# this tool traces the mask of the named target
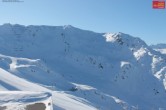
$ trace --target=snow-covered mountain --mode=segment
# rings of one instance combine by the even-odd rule
[[[166,44],[160,43],[162,44],[150,45],[150,46],[155,49],[165,49],[166,48]]]
[[[45,91],[53,94],[54,110],[130,110],[149,110],[153,109],[166,108],[166,90],[165,92],[166,84],[166,55],[154,50],[139,38],[136,38],[124,33],[97,33],[79,29],[69,25],[65,26],[29,26],[5,24],[0,26],[0,90],[3,91],[7,90],[36,91]]]
[[[163,54],[166,54],[166,44],[158,44],[156,45],[151,45],[151,49],[152,48],[157,51],[158,51]]]

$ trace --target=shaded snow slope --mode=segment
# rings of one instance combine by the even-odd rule
[[[114,109],[113,110],[125,109],[123,110],[133,109],[148,110],[153,109],[166,108],[165,101],[166,101],[165,82],[165,78],[166,56],[154,50],[143,41],[130,35],[122,33],[110,34],[112,33],[97,33],[83,30],[70,26],[27,26],[7,24],[0,26],[0,65],[3,76],[0,79],[1,83],[0,88],[2,90],[26,90],[35,91],[38,86],[40,91],[44,90],[53,92],[55,108],[64,108],[70,110],[78,109],[81,110],[88,109],[85,107],[91,107],[87,110],[93,109],[108,110]],[[9,77],[14,77],[21,81],[23,80],[22,85],[16,81],[12,82]],[[23,87],[26,83],[30,83],[26,88]],[[32,84],[33,88],[27,87]],[[7,78],[5,74],[9,75]]]

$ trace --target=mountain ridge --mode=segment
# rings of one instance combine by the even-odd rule
[[[83,30],[69,26],[30,26],[12,25],[9,24],[0,26],[0,55],[1,60],[0,67],[3,69],[16,76],[46,88],[55,91],[62,91],[67,94],[70,94],[77,97],[81,97],[81,100],[84,99],[92,104],[96,109],[107,110],[113,108],[114,110],[125,109],[123,110],[136,109],[145,110],[154,108],[155,109],[162,107],[166,108],[165,103],[166,96],[165,89],[165,77],[166,63],[165,56],[154,50],[150,47],[142,40],[120,32],[115,34],[107,33],[97,33],[90,31]],[[57,105],[63,108],[68,109],[61,105]],[[17,71],[11,71],[12,67]],[[26,58],[29,60],[21,59],[20,58]],[[22,87],[21,90],[25,90]],[[55,94],[53,97],[56,98]],[[54,103],[56,106],[56,101]]]

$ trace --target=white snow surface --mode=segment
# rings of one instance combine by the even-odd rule
[[[166,103],[166,94],[165,90],[166,82],[166,77],[165,73],[166,69],[166,55],[154,50],[143,41],[140,39],[124,33],[117,33],[113,34],[109,33],[97,33],[79,29],[69,25],[65,26],[35,26],[31,25],[29,26],[5,24],[0,26],[0,91],[6,92],[7,91],[20,91],[43,92],[47,92],[52,94],[52,97],[54,110],[132,110],[148,110],[153,109],[166,108],[165,101]],[[0,100],[0,104],[5,103],[5,100]],[[10,104],[7,101],[6,104]]]
[[[157,51],[161,52],[162,54],[166,54],[166,48],[164,49],[154,49]]]
[[[45,106],[45,110],[53,110],[52,106],[52,102],[51,95],[50,93],[42,92],[38,92],[22,91],[1,91],[0,94],[0,107],[2,107],[1,110],[4,106],[5,108],[5,110],[26,110],[26,107],[30,106],[28,105],[39,104],[43,104]]]

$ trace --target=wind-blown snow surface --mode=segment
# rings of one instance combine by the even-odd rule
[[[28,26],[5,24],[0,27],[0,82],[0,90],[4,91],[5,90],[38,91],[43,91],[53,93],[54,110],[124,110],[136,109],[143,110],[148,110],[153,109],[166,108],[166,94],[165,90],[166,86],[166,79],[165,75],[166,69],[166,55],[160,53],[147,46],[145,42],[138,38],[136,38],[126,34],[120,33],[113,34],[109,33],[96,33],[89,31],[83,30],[70,26]]]

